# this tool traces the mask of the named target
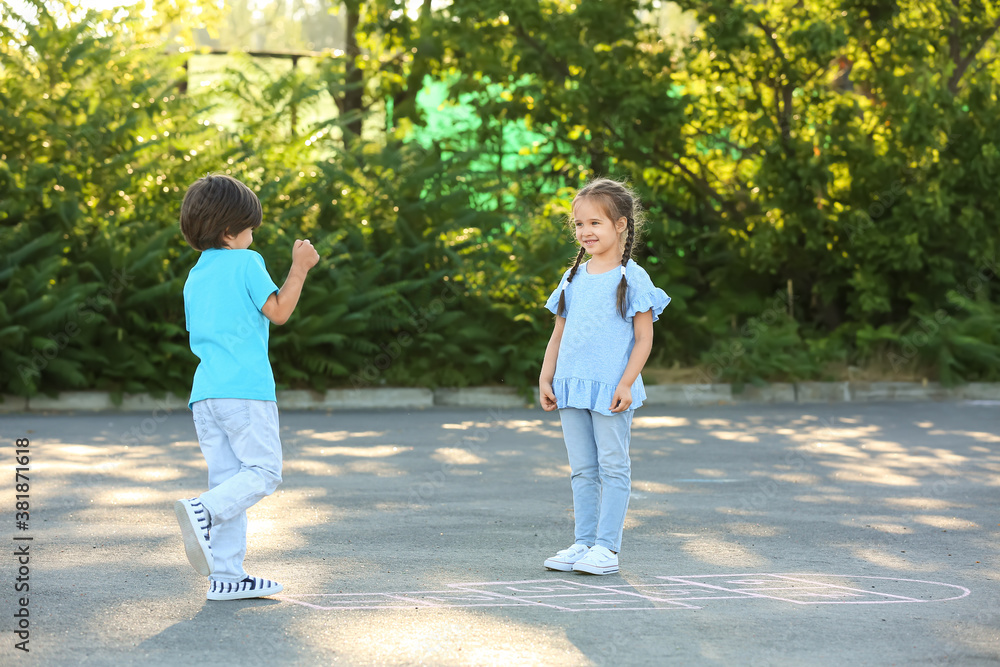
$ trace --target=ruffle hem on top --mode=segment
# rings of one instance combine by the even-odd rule
[[[669,303],[671,299],[662,289],[655,289],[655,290],[638,295],[632,300],[627,309],[628,318],[632,318],[637,314],[651,310],[654,322],[658,320],[660,315]]]
[[[571,408],[586,409],[608,416],[612,416],[611,403],[617,384],[610,384],[594,380],[575,377],[554,377],[552,384],[558,408]],[[653,289],[636,295],[627,306],[627,321],[631,322],[636,314],[648,311],[652,312],[653,322],[657,321],[671,299],[663,290],[650,285]],[[641,407],[647,397],[640,373],[631,387],[632,402],[629,411]],[[557,308],[559,287],[549,297],[546,307],[554,313]]]
[[[596,381],[577,378],[554,378],[552,385],[558,408],[576,408],[590,410],[608,416],[613,414],[610,409],[615,390],[617,386]],[[641,406],[646,397],[643,383],[640,376],[631,386],[632,404],[628,409],[633,410]]]

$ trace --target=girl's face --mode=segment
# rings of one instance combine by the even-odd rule
[[[620,240],[622,232],[626,229],[627,220],[623,217],[616,221],[611,220],[600,201],[589,197],[582,197],[576,201],[573,207],[573,212],[576,240],[592,257],[601,261],[609,261],[620,262],[622,250]]]

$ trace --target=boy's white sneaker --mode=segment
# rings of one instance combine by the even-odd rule
[[[256,577],[247,576],[243,581],[235,582],[212,581],[206,596],[208,600],[232,600],[257,598],[277,594],[283,590],[283,586],[276,582]]]
[[[208,512],[198,498],[177,500],[174,506],[177,519],[180,526],[185,547],[185,552],[190,563],[199,574],[207,576],[214,572],[214,561],[211,550],[209,538],[210,521]]]
[[[605,575],[619,572],[619,564],[618,555],[603,546],[595,545],[581,558],[574,563],[573,570],[575,571],[598,575]]]
[[[572,571],[575,563],[589,552],[589,547],[579,543],[575,543],[568,548],[558,551],[555,555],[547,559],[544,563],[544,567],[552,570],[565,571]]]

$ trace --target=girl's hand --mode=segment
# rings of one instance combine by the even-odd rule
[[[557,401],[550,383],[539,383],[539,398],[542,409],[546,411],[552,411],[557,409]]]
[[[619,413],[625,411],[631,406],[632,402],[630,387],[621,385],[618,385],[613,395],[611,403],[610,410],[613,413]]]

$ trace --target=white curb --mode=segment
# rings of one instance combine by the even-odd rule
[[[645,386],[647,398],[643,405],[705,405],[725,403],[731,403],[733,399],[732,390],[730,384],[663,384]]]
[[[971,383],[952,388],[950,391],[951,396],[965,400],[1000,400],[1000,383]]]
[[[942,400],[948,398],[948,390],[937,383],[887,382],[850,382],[851,401],[861,402],[880,401],[925,401]]]
[[[482,407],[514,409],[528,407],[538,404],[536,400],[527,400],[514,389],[506,387],[472,387],[457,389],[440,388],[433,391],[433,401],[435,406],[464,407]]]
[[[776,383],[761,386],[745,385],[741,392],[733,392],[730,384],[667,384],[646,386],[646,405],[695,406],[699,405],[808,404],[826,403],[973,400],[1000,401],[1000,383],[972,383],[948,389],[937,383],[898,382],[801,382],[796,384]],[[515,409],[529,407],[538,408],[537,389],[533,391],[534,399],[528,402],[512,387],[472,387],[468,388],[387,388],[333,389],[320,393],[304,390],[277,391],[279,409],[336,411],[375,409],[421,409],[439,407]],[[120,405],[115,405],[108,392],[64,392],[56,398],[37,396],[29,399],[6,395],[0,406],[0,415],[39,412],[93,412],[106,411],[126,413],[171,412],[186,409],[187,397],[169,395],[159,398],[146,394],[125,395]]]
[[[792,403],[796,403],[796,389],[793,383],[774,383],[758,387],[750,384],[745,385],[742,391],[731,395],[735,403],[761,404]]]
[[[801,382],[796,384],[796,403],[804,403],[850,402],[851,396],[848,382]]]
[[[304,390],[290,390],[277,392],[277,402],[280,409],[287,410],[347,410],[370,409],[422,409],[434,406],[434,394],[430,389],[416,388],[367,388],[363,389],[331,389],[322,394]]]
[[[0,414],[9,413],[18,413],[27,411],[28,407],[27,398],[8,395],[2,395],[3,400],[0,404]]]
[[[78,411],[82,412],[105,411],[118,409],[113,402],[109,393],[105,392],[62,392],[55,398],[42,395],[29,398],[27,407],[28,411]]]

